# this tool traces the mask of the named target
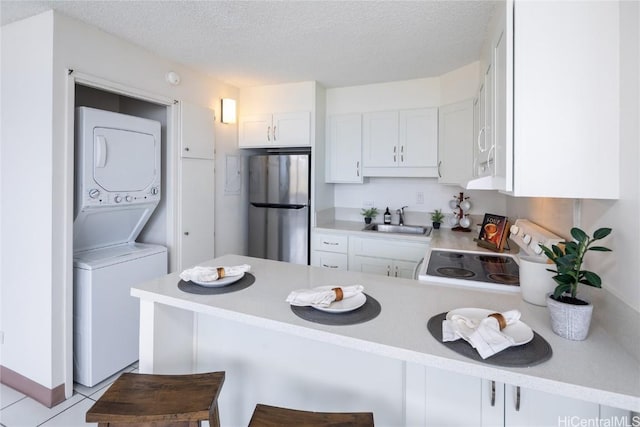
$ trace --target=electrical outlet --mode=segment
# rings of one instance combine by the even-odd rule
[[[374,207],[374,201],[363,201],[363,208],[365,208],[365,209]]]
[[[416,204],[420,205],[424,204],[424,193],[422,192],[417,192],[416,195]]]

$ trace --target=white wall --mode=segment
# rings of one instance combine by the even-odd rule
[[[71,243],[73,188],[72,130],[68,128],[68,69],[164,98],[183,100],[214,108],[219,113],[220,97],[237,98],[237,89],[157,56],[134,45],[67,17],[51,12],[47,13],[2,27],[2,231],[2,254],[12,253],[11,260],[3,256],[1,273],[2,301],[2,330],[6,333],[2,351],[2,365],[50,389],[64,383],[67,374],[69,357],[66,336],[69,324],[71,279]],[[223,196],[219,193],[216,198],[216,222],[224,239],[216,242],[217,253],[241,251],[245,240],[244,223],[237,220],[244,207],[240,196]],[[229,153],[237,153],[237,127],[216,123],[218,163]],[[179,86],[170,86],[163,77],[169,70],[177,71],[183,79]]]

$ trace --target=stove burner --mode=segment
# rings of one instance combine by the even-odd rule
[[[443,252],[438,253],[438,255],[445,258],[454,259],[459,259],[464,257],[464,255],[460,253],[450,252],[443,251]]]
[[[496,274],[489,274],[487,277],[499,283],[511,285],[519,285],[519,277],[514,275],[498,273],[494,273]]]
[[[485,263],[503,264],[509,262],[509,258],[505,257],[496,256],[492,256],[480,255],[479,257],[478,255],[478,260]]]
[[[466,278],[475,276],[474,272],[462,268],[452,267],[442,267],[437,269],[437,272],[444,276],[451,277]]]

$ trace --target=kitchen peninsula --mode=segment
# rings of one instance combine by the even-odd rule
[[[377,426],[427,425],[438,419],[432,404],[436,400],[440,410],[447,410],[441,400],[448,389],[458,387],[459,401],[450,402],[452,408],[478,418],[476,424],[524,425],[515,418],[506,421],[508,407],[513,405],[507,391],[517,388],[521,406],[516,411],[526,417],[539,416],[560,406],[570,412],[559,415],[593,417],[616,413],[611,407],[640,411],[639,363],[597,323],[593,324],[588,340],[579,342],[565,340],[551,333],[546,309],[523,302],[519,295],[430,285],[417,281],[298,265],[233,255],[226,255],[205,263],[210,266],[249,264],[256,282],[236,292],[212,295],[186,293],[178,288],[178,273],[134,287],[131,294],[139,298],[141,306],[140,341],[140,371],[144,373],[169,373],[225,370],[228,376],[219,400],[222,425],[246,425],[255,404],[262,403],[305,409],[335,411],[360,410],[373,411]],[[548,341],[554,351],[551,359],[538,365],[524,368],[505,368],[471,360],[452,351],[432,337],[425,325],[432,316],[463,306],[503,311],[516,308],[522,312],[521,320]],[[366,293],[381,304],[381,313],[365,323],[334,326],[310,322],[297,316],[284,300],[292,290],[327,285],[344,286],[362,283]],[[469,393],[477,394],[477,405],[465,410]],[[557,423],[559,414],[553,413],[543,419]],[[573,401],[586,412],[574,413]],[[494,391],[490,404],[485,396],[489,390]]]

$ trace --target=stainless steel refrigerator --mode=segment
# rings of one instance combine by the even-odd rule
[[[254,155],[249,158],[249,256],[309,265],[310,180],[310,154],[306,152],[280,152]]]

